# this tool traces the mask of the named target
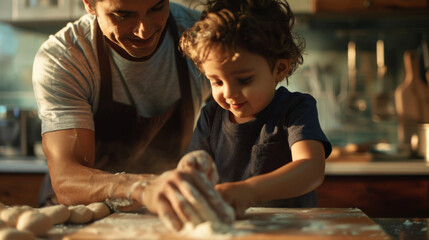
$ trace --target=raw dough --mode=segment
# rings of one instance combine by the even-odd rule
[[[12,227],[16,227],[17,222],[20,215],[26,211],[30,211],[28,210],[32,209],[27,206],[15,206],[5,209],[3,209],[0,213],[0,219],[7,223],[8,226]]]
[[[53,224],[61,224],[65,222],[69,219],[70,214],[70,210],[66,206],[62,205],[53,205],[55,206],[50,206],[38,209],[40,210],[38,211],[46,215],[52,218]]]
[[[16,226],[17,230],[26,230],[32,232],[34,235],[39,236],[46,234],[53,226],[53,223],[52,218],[40,212],[36,211],[26,211],[20,215]]]
[[[27,231],[21,231],[11,227],[6,228],[0,229],[0,240],[33,240],[34,238],[33,234],[31,232]]]
[[[77,224],[86,223],[90,222],[93,216],[93,212],[84,205],[78,205],[76,206],[69,206],[70,214],[70,216],[68,220],[69,223],[75,223]]]
[[[102,202],[97,202],[87,205],[86,207],[92,211],[93,213],[92,221],[98,220],[105,217],[110,214],[110,209]]]

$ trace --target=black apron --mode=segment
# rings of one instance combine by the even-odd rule
[[[97,25],[97,49],[101,79],[98,109],[94,117],[95,129],[95,168],[109,172],[146,173],[159,174],[167,170],[175,168],[181,155],[186,149],[192,137],[194,118],[194,112],[188,66],[185,58],[178,50],[179,35],[173,15],[170,13],[167,25],[173,38],[175,46],[175,58],[180,88],[181,98],[166,112],[153,118],[145,118],[138,115],[136,105],[128,91],[128,96],[133,105],[128,105],[113,101],[112,83],[109,52],[105,49],[104,36]],[[49,174],[42,186],[39,198],[39,206],[42,206],[55,195],[52,189]],[[127,89],[126,82],[123,86]]]
[[[153,173],[158,174],[166,170],[175,168],[180,156],[185,150],[189,143],[192,135],[194,116],[193,104],[187,63],[185,58],[178,51],[179,36],[174,18],[171,14],[167,23],[175,43],[175,56],[180,86],[181,99],[177,102],[165,113],[153,118],[145,118],[138,115],[135,104],[129,94],[130,101],[134,103],[132,107],[112,100],[112,86],[109,57],[103,48],[104,44],[102,38],[97,38],[97,42],[101,77],[100,102],[97,112],[94,117],[95,125],[96,151],[96,168],[111,172],[125,171],[131,173]]]

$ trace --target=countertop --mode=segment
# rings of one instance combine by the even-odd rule
[[[379,160],[375,159],[370,161],[338,161],[340,160],[326,162],[325,175],[372,175],[425,175],[429,176],[429,163],[423,159],[419,159],[385,160],[387,159]],[[34,157],[0,157],[0,173],[45,173],[49,171],[45,159]]]
[[[325,175],[425,175],[429,176],[429,163],[424,160],[416,159],[403,159],[405,160],[385,161],[387,160],[380,161],[374,160],[366,162],[342,161],[326,162],[325,171]]]
[[[380,226],[381,226],[386,233],[391,236],[393,240],[429,240],[429,234],[428,230],[429,224],[429,218],[373,218],[372,220]]]
[[[387,240],[392,239],[382,227],[374,222],[364,213],[360,209],[352,208],[249,208],[244,218],[236,220],[228,229],[224,228],[216,235],[207,227],[202,226],[193,231],[175,233],[169,232],[156,216],[147,212],[135,213],[115,213],[103,219],[70,231],[67,225],[63,228],[57,227],[49,232],[48,239],[54,236],[62,235],[62,240],[129,239],[156,239],[160,240],[165,239],[224,239],[234,239],[259,240],[266,239],[302,239],[313,240],[318,239],[323,240],[342,239],[368,239]]]
[[[293,239],[292,235],[297,233],[297,230],[302,233],[306,232],[302,239],[313,239],[312,236],[316,239],[323,239],[323,235],[329,239],[385,239],[400,240],[404,239],[423,240],[429,240],[428,224],[429,220],[426,218],[375,218],[369,219],[358,209],[316,209],[312,210],[304,209],[282,209],[279,213],[278,209],[269,209],[268,207],[263,215],[254,215],[243,220],[234,223],[234,227],[247,229],[251,231],[256,230],[248,227],[251,225],[268,232],[272,231],[276,232],[285,231],[282,239],[288,238]],[[148,224],[139,224],[143,222],[151,221],[149,227],[152,233],[164,229],[158,220],[154,215],[150,216],[140,217],[135,214],[128,214],[116,213],[107,219],[103,219],[88,225],[57,225],[50,231],[48,237],[39,239],[59,240],[66,236],[81,236],[76,234],[79,230],[93,236],[98,233],[100,238],[104,231],[101,229],[107,229],[113,233],[119,229],[126,230],[126,234],[132,234],[131,229],[135,226],[142,230],[146,228]],[[358,224],[352,220],[357,218],[369,220]],[[256,239],[279,239],[274,235],[269,235],[267,238],[261,237]],[[359,237],[365,231],[372,231],[372,233],[362,238]],[[343,215],[333,215],[332,211],[343,212]],[[382,229],[387,236],[386,237],[379,233],[377,229]],[[342,233],[338,238],[334,238],[335,233]],[[114,235],[110,235],[108,239],[115,239]],[[342,218],[348,215],[344,222]],[[231,237],[225,237],[220,239],[228,239]],[[120,236],[125,239],[125,234]],[[245,234],[242,239],[247,239]],[[132,223],[126,222],[132,219]],[[333,223],[338,220],[340,223]],[[111,224],[116,224],[113,228]]]

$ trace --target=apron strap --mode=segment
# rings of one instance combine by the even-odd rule
[[[138,117],[134,120],[137,113],[136,106],[131,106],[113,101],[110,57],[100,29],[97,29],[97,51],[99,55],[99,64],[101,80],[99,103],[98,109],[94,117],[96,133],[96,167],[111,172],[123,169],[120,171],[142,172],[150,169],[159,172],[155,168],[151,169],[151,166],[165,162],[168,167],[177,165],[177,161],[188,145],[192,137],[195,114],[194,110],[188,65],[186,59],[179,51],[178,44],[180,35],[173,15],[170,13],[164,33],[168,30],[171,38],[174,42],[174,55],[178,77],[181,97],[179,101],[164,114],[151,118]],[[164,167],[163,171],[168,170]]]
[[[111,112],[113,103],[112,88],[112,83],[110,62],[109,55],[108,57],[106,46],[105,48],[104,36],[97,22],[96,27],[97,27],[96,38],[96,46],[98,55],[98,59],[100,74],[100,89],[98,105],[97,113],[106,113]]]
[[[182,90],[182,94],[186,94],[184,96],[182,95],[182,99],[185,99],[192,100],[192,97],[190,98],[186,96],[192,96],[191,90],[189,82],[190,82],[190,78],[189,71],[186,58],[183,54],[180,53],[179,48],[179,34],[176,22],[174,16],[170,13],[168,21],[168,23],[174,42],[175,48],[175,52],[176,68],[177,68],[180,87]],[[194,117],[193,104],[191,100],[192,104],[188,105],[185,106],[191,110],[192,114],[192,120]]]

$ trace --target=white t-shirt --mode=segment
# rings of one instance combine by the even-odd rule
[[[97,110],[99,98],[100,78],[96,45],[96,18],[91,15],[85,15],[77,21],[70,23],[56,34],[51,36],[41,47],[36,55],[33,67],[33,85],[39,109],[39,116],[42,121],[42,133],[73,128],[82,128],[94,130],[93,116]],[[134,62],[123,58],[112,49],[110,49],[112,78],[113,100],[127,104],[132,104],[125,91],[121,78],[126,83],[137,106],[139,113],[144,117],[152,117],[162,114],[172,106],[180,97],[180,90],[175,60],[175,48],[171,34],[167,32],[159,48],[151,58],[142,62]],[[188,60],[188,65],[190,76],[190,82],[196,118],[204,101],[210,95],[210,84],[197,69],[193,63]],[[170,10],[174,16],[180,35],[186,29],[192,26],[199,17],[199,13],[174,3],[170,3]]]

